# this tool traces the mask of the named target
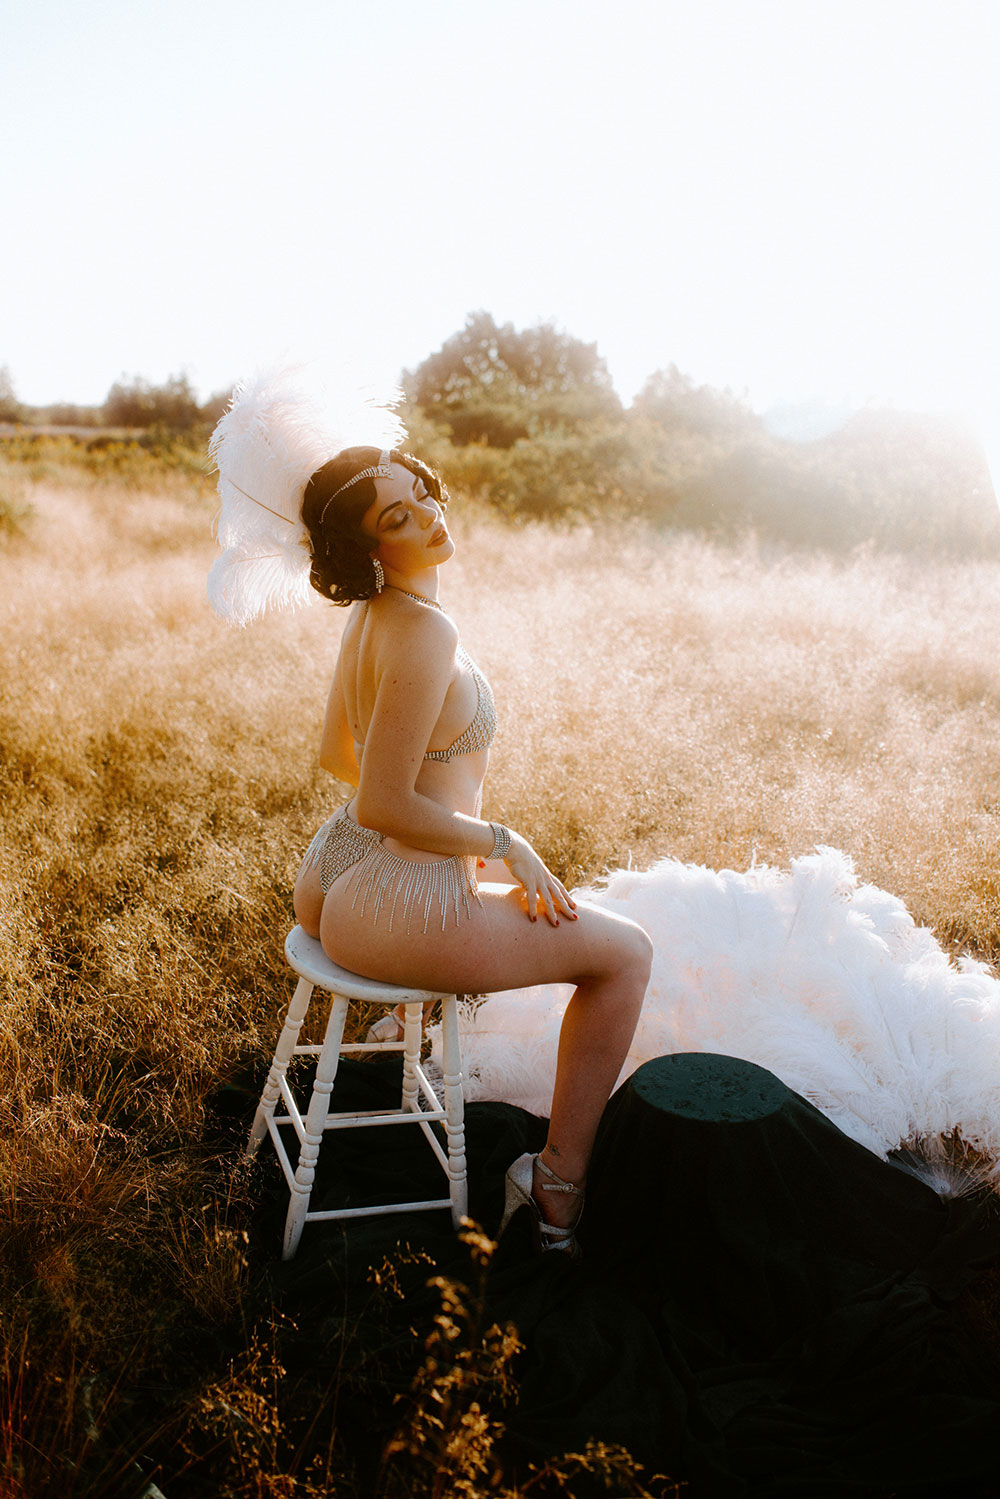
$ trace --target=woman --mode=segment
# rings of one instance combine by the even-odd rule
[[[523,1155],[508,1171],[505,1220],[518,1205],[530,1205],[540,1248],[576,1252],[575,1233],[597,1123],[626,1058],[649,977],[652,945],[641,927],[624,917],[575,902],[521,834],[481,818],[481,796],[496,719],[488,683],[461,647],[457,626],[439,602],[440,571],[456,550],[445,521],[447,493],[429,467],[391,447],[403,431],[390,412],[365,404],[343,419],[338,435],[286,371],[265,374],[239,388],[212,438],[222,504],[218,538],[225,549],[209,576],[209,600],[222,615],[243,625],[268,608],[295,606],[313,589],[336,604],[351,605],[331,686],[320,752],[322,767],[357,791],[319,830],[304,859],[293,890],[296,918],[338,964],[360,974],[441,991],[490,992],[565,981],[576,985],[562,1024],[548,1138],[538,1157]],[[511,883],[504,892],[477,889],[476,865],[501,858]],[[351,429],[374,435],[376,446],[348,447],[336,438]]]
[[[495,723],[490,686],[461,647],[458,629],[439,601],[440,571],[456,550],[445,521],[447,495],[437,476],[420,461],[396,451],[352,447],[321,467],[308,481],[302,509],[312,553],[311,584],[327,598],[354,605],[344,632],[327,707],[320,754],[322,767],[358,791],[320,830],[301,865],[294,892],[295,917],[337,963],[357,973],[433,989],[480,993],[565,980],[577,985],[562,1026],[555,1094],[546,1146],[537,1157],[523,1156],[507,1174],[507,1209],[531,1203],[542,1248],[572,1249],[596,1126],[626,1057],[648,980],[652,946],[642,929],[630,921],[576,903],[521,834],[480,817],[482,790]],[[516,883],[504,893],[477,889],[476,865],[498,856]]]

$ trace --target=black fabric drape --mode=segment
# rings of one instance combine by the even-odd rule
[[[507,1460],[512,1470],[597,1439],[623,1444],[645,1468],[688,1481],[692,1498],[805,1499],[853,1495],[990,1495],[1000,1492],[1000,1375],[993,1355],[955,1300],[1000,1250],[1000,1216],[992,1197],[942,1201],[924,1184],[864,1150],[765,1070],[732,1058],[694,1054],[658,1058],[639,1069],[608,1104],[595,1148],[581,1233],[584,1262],[533,1254],[527,1210],[518,1213],[497,1250],[486,1289],[486,1318],[515,1323],[525,1346],[517,1361],[519,1402],[505,1413]],[[357,1416],[365,1435],[358,1462],[371,1462],[399,1417],[391,1397],[409,1388],[438,1299],[428,1279],[439,1272],[470,1280],[470,1260],[443,1211],[307,1227],[296,1260],[271,1267],[269,1286],[291,1319],[283,1353],[293,1373],[328,1392],[337,1380],[340,1421]],[[416,1129],[334,1134],[324,1144],[313,1207],[355,1204],[440,1191],[440,1171]],[[495,1233],[502,1207],[504,1170],[520,1152],[542,1146],[546,1123],[508,1105],[475,1103],[467,1108],[471,1215]],[[344,1062],[337,1080],[334,1108],[372,1108],[399,1096],[395,1064]],[[287,1195],[267,1160],[258,1252],[278,1256]],[[402,1295],[380,1296],[371,1272],[391,1264]]]

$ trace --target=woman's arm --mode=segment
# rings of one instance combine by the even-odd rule
[[[407,616],[405,627],[386,630],[378,660],[375,707],[366,732],[360,779],[354,805],[355,820],[388,836],[433,852],[489,858],[494,850],[494,831],[488,822],[454,811],[415,791],[416,780],[454,672],[459,632],[447,616],[421,609],[418,617]],[[526,913],[533,922],[541,909],[552,924],[558,924],[557,910],[575,920],[574,901],[523,837],[511,830],[511,846],[503,862],[525,891]]]
[[[353,786],[358,785],[360,775],[352,732],[347,717],[342,682],[341,656],[339,653],[327,705],[322,734],[319,757],[321,767],[339,780]]]

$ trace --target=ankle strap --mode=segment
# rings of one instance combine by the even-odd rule
[[[542,1158],[540,1152],[535,1158],[540,1169],[551,1181],[541,1184],[541,1191],[558,1191],[583,1196],[585,1188],[567,1182],[556,1174]]]

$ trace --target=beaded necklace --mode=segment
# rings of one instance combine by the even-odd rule
[[[387,586],[408,596],[420,603],[438,610],[440,612],[445,612],[440,604],[436,601],[414,593],[408,590],[403,589],[395,585],[388,584]]]

